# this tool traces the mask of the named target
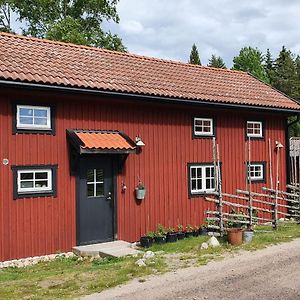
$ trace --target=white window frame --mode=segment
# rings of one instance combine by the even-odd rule
[[[248,180],[255,181],[263,181],[265,179],[264,176],[264,164],[262,163],[250,163],[248,166],[247,172],[248,174]],[[260,172],[260,175],[258,176],[255,175],[256,172]],[[254,168],[253,172],[252,170],[251,172],[251,168]],[[254,174],[254,175],[252,175],[250,174],[254,172]],[[261,170],[256,170],[259,168]]]
[[[104,179],[101,181],[97,181],[97,170],[99,169],[92,169],[93,171],[93,181],[87,182],[87,185],[93,185],[94,191],[94,192],[93,196],[89,196],[87,195],[88,198],[99,197],[105,196],[103,195],[99,195],[98,197],[97,192],[97,184],[104,184]],[[104,173],[104,170],[103,171]]]
[[[213,136],[214,134],[214,122],[213,118],[202,118],[196,117],[194,118],[193,127],[194,135],[197,136]],[[198,125],[196,125],[196,121],[209,121],[210,123],[210,131],[208,132],[196,130],[196,126],[200,126]]]
[[[20,170],[17,170],[17,192],[21,194],[41,193],[48,192],[52,192],[53,183],[52,178],[52,169],[24,169]],[[21,180],[21,174],[25,174],[23,173],[33,173],[33,179],[31,180]],[[21,186],[21,182],[25,182],[26,181],[33,181],[33,187],[27,188],[22,188]],[[35,174],[38,173],[47,173],[47,179],[35,179]],[[35,187],[35,182],[39,182],[37,181],[47,181],[47,187]]]
[[[247,121],[247,125],[246,123],[247,128],[246,129],[247,137],[252,137],[259,138],[263,137],[263,122],[261,121]],[[248,125],[250,124],[255,125],[259,124],[260,126],[260,131],[257,135],[257,133],[248,133]]]
[[[24,129],[43,130],[51,130],[51,107],[45,106],[41,106],[23,105],[17,105],[16,114],[16,128],[19,129]],[[38,109],[42,109],[47,111],[47,124],[45,125],[28,124],[24,124],[20,123],[20,109],[23,109],[21,108],[28,109],[32,109],[33,111]],[[34,112],[33,114],[33,122],[34,120]]]
[[[215,175],[216,177],[214,166],[213,164],[206,164],[200,165],[196,164],[192,164],[190,165],[189,166],[189,187],[191,195],[195,195],[200,194],[214,192],[216,191],[216,187],[211,188],[207,188],[206,181],[208,179],[213,180],[213,184],[215,185]],[[192,180],[196,180],[196,186],[198,185],[197,180],[201,180],[202,182],[202,187],[201,189],[197,187],[196,189],[192,189]],[[214,170],[214,176],[212,177],[207,177],[206,174],[206,169],[209,168],[213,170]],[[202,171],[202,177],[197,177],[197,169],[201,169]],[[193,177],[192,172],[193,169],[196,169],[196,177]]]

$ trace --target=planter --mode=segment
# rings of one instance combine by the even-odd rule
[[[232,245],[236,246],[242,244],[243,240],[243,232],[241,228],[229,228],[231,229],[227,229],[227,232],[228,242]]]
[[[177,233],[168,233],[166,238],[166,242],[176,242],[177,240]]]
[[[156,243],[159,244],[165,244],[166,242],[166,236],[159,236],[154,238]]]
[[[136,195],[136,199],[139,200],[143,200],[145,197],[146,189],[140,189],[136,188],[135,191]]]
[[[184,239],[185,237],[185,233],[181,231],[179,232],[177,232],[177,239],[180,240]]]
[[[252,241],[254,233],[253,231],[245,230],[243,233],[243,241],[247,243]]]
[[[193,236],[193,231],[186,231],[185,233],[185,237],[188,238]]]
[[[208,231],[207,228],[202,228],[200,229],[199,230],[199,234],[202,235],[207,235]]]
[[[153,238],[147,237],[148,236],[144,236],[140,238],[140,245],[145,248],[151,247],[153,243]]]
[[[195,237],[199,236],[199,230],[194,230],[193,233],[194,238]]]

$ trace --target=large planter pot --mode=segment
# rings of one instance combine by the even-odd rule
[[[243,232],[241,228],[229,228],[231,229],[227,229],[227,233],[228,241],[231,245],[238,246],[236,245],[241,245],[243,241]]]
[[[136,188],[135,191],[136,195],[136,199],[139,200],[143,200],[145,197],[146,189],[140,189]]]
[[[177,239],[180,240],[184,239],[185,237],[185,233],[181,231],[179,232],[177,232]]]
[[[168,233],[166,239],[167,242],[176,242],[177,240],[177,233]]]
[[[147,237],[148,236],[144,236],[140,238],[140,245],[145,248],[151,247],[153,243],[153,238]]]
[[[156,237],[154,238],[156,243],[159,244],[165,244],[166,242],[166,236],[158,236],[160,237]]]
[[[188,238],[193,236],[193,231],[186,231],[185,233],[185,237]]]
[[[254,232],[249,230],[245,230],[243,233],[243,241],[247,243],[252,241],[254,233]]]

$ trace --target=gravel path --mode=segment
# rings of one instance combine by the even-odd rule
[[[274,246],[253,252],[244,252],[228,257],[221,261],[211,262],[206,266],[183,269],[173,272],[147,278],[145,282],[141,282],[134,280],[126,284],[83,298],[84,300],[113,299],[131,300],[140,299],[146,300],[153,299],[189,299],[193,300],[204,299],[228,299],[233,300],[237,299],[242,300],[247,299],[300,299],[300,238],[291,242]]]

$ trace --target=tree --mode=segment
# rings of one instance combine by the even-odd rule
[[[273,86],[277,89],[289,96],[294,98],[294,93],[295,91],[297,78],[296,67],[294,60],[293,55],[290,50],[287,50],[283,45],[282,49],[279,54],[278,58],[275,60],[274,65],[274,71]]]
[[[192,47],[190,55],[189,62],[191,64],[201,65],[201,63],[199,55],[198,50],[195,44],[193,44]]]
[[[250,73],[257,78],[269,84],[269,80],[264,67],[263,64],[264,59],[262,53],[256,48],[249,47],[245,47],[240,50],[239,55],[233,58],[233,70],[240,70],[245,71]]]
[[[209,60],[208,66],[210,67],[221,68],[226,69],[226,66],[223,60],[219,55],[217,58],[217,56],[213,54]]]
[[[10,5],[10,1],[0,0],[0,32],[12,32],[11,25],[11,15],[12,11]]]
[[[264,59],[264,67],[267,75],[269,79],[270,84],[272,84],[274,79],[274,61],[273,61],[271,53],[269,49],[267,49],[267,52]]]
[[[106,48],[114,50],[124,51],[127,49],[123,46],[121,38],[109,32],[105,32],[101,27],[104,20],[110,21],[119,22],[119,18],[116,10],[116,6],[119,0],[28,0],[11,0],[12,4],[10,6],[19,17],[20,21],[25,21],[28,26],[23,30],[23,34],[41,38],[45,38],[67,42]]]

